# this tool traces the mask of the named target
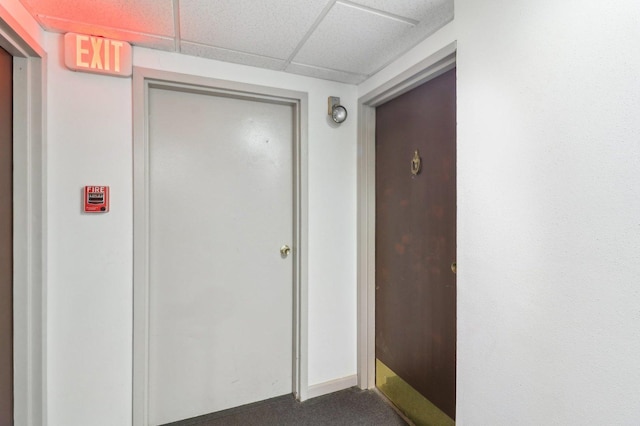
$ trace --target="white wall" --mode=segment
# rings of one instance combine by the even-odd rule
[[[131,80],[71,72],[61,65],[62,37],[56,34],[46,34],[46,49],[49,53],[48,131],[49,243],[48,311],[49,333],[48,362],[49,426],[116,426],[131,424],[132,335],[132,146]],[[356,368],[355,208],[356,190],[356,120],[352,118],[337,129],[326,122],[326,104],[328,95],[339,96],[354,117],[356,112],[356,87],[321,80],[139,48],[135,48],[133,65],[308,92],[309,98],[309,381],[311,385],[355,374]],[[107,215],[81,215],[81,187],[88,184],[111,185],[111,210]]]
[[[131,423],[132,339],[132,198],[131,158],[132,129],[130,80],[68,71],[61,65],[62,39],[60,35],[46,34],[46,49],[49,54],[48,73],[48,271],[48,412],[49,426],[102,424],[126,425]],[[111,185],[111,210],[108,214],[86,215],[81,213],[81,197],[83,185]]]
[[[636,0],[610,2],[549,0],[485,2],[458,0],[456,6],[458,41],[459,294],[459,346],[458,419],[460,424],[638,425],[640,417],[640,285],[640,57],[637,49],[640,38],[640,6]]]
[[[640,285],[640,78],[640,58],[638,51],[640,8],[636,0],[612,2],[539,0],[515,0],[492,2],[457,0],[455,27],[458,50],[458,372],[457,424],[463,425],[582,425],[586,424],[637,425],[640,418]],[[358,88],[360,97],[434,51],[434,37]]]

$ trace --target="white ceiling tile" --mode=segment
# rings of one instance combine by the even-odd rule
[[[413,25],[394,19],[390,19],[380,15],[338,3],[332,9],[303,46],[293,60],[296,63],[343,71],[358,74],[368,75],[397,55],[397,51],[403,40],[410,36]]]
[[[443,3],[435,7],[431,10],[428,18],[423,20],[401,40],[398,40],[395,50],[395,54],[390,57],[387,61],[380,64],[377,68],[373,69],[372,74],[378,71],[422,41],[453,20],[454,17],[453,4],[449,2]]]
[[[347,1],[344,3],[351,3],[363,5],[375,9],[419,21],[429,17],[431,12],[447,4],[453,11],[453,0],[355,0]]]
[[[257,55],[243,53],[235,51],[224,49],[193,43],[183,41],[181,44],[181,53],[223,61],[264,68],[276,70],[283,70],[286,61]]]
[[[29,10],[44,18],[59,18],[101,27],[119,28],[124,30],[147,34],[172,37],[174,33],[173,4],[170,0],[47,0],[21,0],[28,5]]]
[[[200,43],[237,51],[256,54],[279,59],[287,59],[294,51],[300,41],[311,28],[327,4],[330,0],[313,0],[309,1],[291,0],[182,0],[180,4],[180,35],[182,40]]]
[[[175,51],[175,43],[174,38],[157,36],[151,36],[146,34],[136,33],[115,28],[105,28],[84,23],[39,16],[37,18],[44,29],[53,32],[71,32],[105,37],[118,40],[123,40],[135,45],[156,49],[170,51]]]
[[[311,77],[351,84],[357,84],[365,80],[368,76],[364,75],[356,74],[333,70],[309,66],[295,63],[290,63],[284,71],[291,73],[303,75]]]

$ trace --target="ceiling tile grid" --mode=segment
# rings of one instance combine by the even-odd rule
[[[349,5],[336,3],[295,57],[294,62],[354,73],[368,75],[382,63],[387,62],[394,54],[394,46],[415,26],[406,22],[390,18]]]
[[[138,33],[125,30],[120,28],[100,27],[90,24],[74,21],[69,21],[62,19],[50,17],[41,17],[38,18],[41,26],[45,29],[52,32],[71,32],[83,34],[89,34],[119,40],[124,40],[136,45],[148,47],[154,49],[171,51],[175,49],[175,41],[174,37],[169,37],[151,36],[144,33]]]
[[[327,3],[327,0],[314,1],[286,0],[181,0],[180,5],[180,35],[182,40],[279,59],[286,59],[293,53],[299,42],[305,35]]]
[[[169,37],[175,37],[174,29],[173,6],[171,0],[73,0],[21,0],[23,4],[28,5],[27,9],[36,14],[36,20],[40,17],[47,18],[59,18],[67,21],[87,24],[93,27],[103,27],[118,28],[133,32]]]
[[[358,84],[368,77],[365,75],[357,74],[346,72],[317,67],[291,62],[285,69],[286,72],[297,74],[328,80],[336,81],[351,84]]]
[[[276,59],[263,56],[257,55],[201,44],[181,41],[181,53],[196,56],[219,60],[222,61],[235,63],[274,70],[282,70],[286,64],[285,60]]]
[[[454,7],[453,2],[446,0],[444,1],[440,0],[432,3],[429,9],[427,18],[422,18],[415,28],[415,29],[405,41],[406,51],[435,32],[454,19]],[[398,56],[399,56],[405,52],[400,52]]]
[[[453,3],[448,0],[423,0],[419,1],[413,0],[353,0],[353,3],[358,4],[399,16],[415,20],[419,22],[429,18],[430,11],[444,4]]]
[[[90,0],[20,0],[44,29],[57,32],[77,32],[125,40],[136,45],[258,67],[283,71],[353,84],[359,83],[382,68],[453,19],[454,11],[453,0]]]

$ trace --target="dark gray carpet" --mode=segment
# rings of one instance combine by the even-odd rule
[[[406,422],[374,391],[351,388],[339,392],[319,397],[300,403],[296,401],[292,395],[288,395],[211,414],[173,423],[165,426],[304,426],[318,426],[322,425],[341,426],[407,426]]]

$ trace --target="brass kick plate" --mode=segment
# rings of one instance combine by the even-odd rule
[[[437,407],[388,367],[378,359],[376,359],[376,387],[408,418],[417,426],[455,426],[455,421]]]

